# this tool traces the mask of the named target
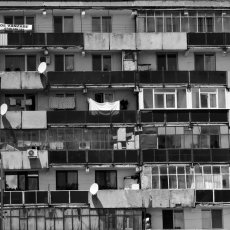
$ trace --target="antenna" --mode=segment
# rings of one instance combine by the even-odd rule
[[[90,187],[90,192],[92,195],[96,195],[96,193],[97,193],[99,188],[97,183],[93,183]]]
[[[8,109],[8,108],[7,104],[3,103],[5,104],[2,104],[0,108],[0,112],[1,116],[5,115]]]
[[[41,75],[42,74],[46,71],[47,67],[47,66],[46,62],[41,62],[38,67],[38,71]]]

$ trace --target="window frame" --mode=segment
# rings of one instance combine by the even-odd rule
[[[92,30],[93,33],[112,33],[112,16],[93,16],[91,20]],[[107,25],[105,32],[103,29],[103,19],[110,19],[110,23],[109,28]],[[94,20],[96,19],[98,20],[99,18],[99,32],[98,30],[93,28],[93,20]]]
[[[118,185],[117,178],[117,170],[95,170],[95,179],[95,183],[98,183],[99,189],[102,190],[108,190],[115,189],[113,190],[117,189]],[[106,181],[106,174],[109,173],[115,173],[116,177],[115,179],[116,185],[115,187],[111,188],[112,187],[107,187],[108,185],[108,181]],[[100,187],[100,186],[96,179],[97,177],[96,173],[97,175],[97,173],[101,173],[102,174],[103,172],[103,178],[106,182],[106,183],[105,187],[101,188]]]
[[[178,71],[178,54],[173,52],[171,53],[157,53],[156,56],[157,71]],[[175,55],[176,59],[176,69],[174,70],[169,70],[169,55]],[[164,70],[158,68],[159,66],[158,67],[159,61],[159,56],[165,56],[165,61],[166,69],[162,69]]]
[[[206,92],[202,92],[202,88],[199,88],[199,108],[202,109],[217,109],[219,108],[218,97],[218,90],[216,87],[215,92],[213,91]],[[201,99],[202,95],[206,95],[207,97],[207,107],[202,107],[202,102],[201,102],[202,100]],[[215,97],[216,105],[215,107],[211,107],[211,95],[214,95]]]
[[[217,229],[222,229],[223,227],[223,209],[217,208],[213,209],[203,209],[201,210],[202,214],[201,219],[202,217],[202,229],[206,229],[210,229],[209,227],[206,228],[204,225],[203,212],[210,212],[208,213],[210,218],[211,219],[208,219],[209,224],[211,227],[211,229]],[[216,210],[221,211],[221,220],[220,218],[221,223],[221,227],[214,227],[213,224],[214,219],[213,216],[214,211],[218,211]],[[207,217],[206,220],[207,222]]]
[[[62,16],[57,15],[55,16],[54,14],[53,18],[53,32],[56,33],[74,33],[74,17],[72,16],[66,16],[68,15]],[[72,31],[70,32],[65,32],[65,18],[72,18],[73,23],[71,24],[73,24]],[[55,25],[54,21],[55,22],[54,18],[57,17],[61,18],[61,22],[62,26],[61,28],[61,32],[55,32]]]
[[[54,71],[69,72],[73,72],[75,69],[75,63],[74,65],[75,61],[75,55],[73,54],[55,54],[54,57],[55,64],[54,65],[55,70]],[[67,57],[69,56],[73,57],[73,69],[69,70],[66,70],[66,61],[67,63],[66,58]],[[60,70],[56,70],[56,56],[60,56],[61,57],[62,55],[62,63],[63,69],[62,71]]]
[[[111,72],[112,70],[112,55],[106,54],[92,54],[92,71],[99,72]],[[100,66],[101,64],[100,70],[94,69],[94,57],[95,57],[97,56],[99,57],[100,55],[100,63],[101,61]],[[105,66],[104,65],[104,57],[106,56],[110,57],[110,70],[104,70]]]
[[[5,179],[5,190],[8,191],[28,191],[39,190],[39,175],[38,171],[19,171],[15,172],[10,171],[6,171],[5,174],[5,178],[8,176],[11,176],[16,175],[17,177],[17,188],[19,188],[19,184],[20,184],[19,178],[21,175],[25,176],[25,180],[24,183],[25,181],[24,187],[25,185],[25,190],[17,189],[15,190],[11,189],[7,189],[6,182],[7,180]],[[29,178],[36,178],[37,180],[37,188],[35,189],[30,190],[29,187],[29,181],[28,183]],[[36,176],[34,175],[37,174]]]
[[[176,220],[175,222],[176,218],[176,213],[181,213],[183,216],[183,228],[181,229],[184,229],[185,225],[185,221],[184,210],[182,209],[162,209],[162,219],[163,229],[169,229],[169,228],[165,228],[164,227],[164,211],[168,212],[172,212],[171,215],[172,213],[172,218],[173,224],[172,222],[173,226],[172,227],[174,228],[170,228],[170,229],[177,229],[181,227],[179,226],[175,226],[176,222],[175,224]]]
[[[79,185],[78,180],[79,182],[78,174],[78,170],[56,170],[56,190],[60,191],[61,190],[77,190],[79,189]],[[68,185],[68,173],[76,173],[77,179],[77,189],[71,189],[67,187]],[[62,186],[66,188],[61,189],[59,188],[58,187],[58,173],[64,173],[65,175],[65,185]]]
[[[33,72],[37,71],[36,68],[33,70],[28,70],[28,56],[32,56],[35,57],[35,68],[37,65],[37,55],[35,54],[11,54],[13,55],[6,54],[5,57],[5,64],[4,62],[5,67],[5,71],[16,71],[23,72],[21,71],[26,72]],[[24,70],[14,70],[16,69],[12,70],[9,67],[6,67],[6,58],[9,57],[17,57],[15,56],[20,56],[24,58]],[[10,69],[11,70],[8,70],[6,69]]]
[[[197,71],[216,71],[216,54],[214,53],[194,53],[194,70]],[[213,56],[214,58],[215,63],[214,68],[215,69],[211,70],[207,68],[207,64],[206,59],[208,56]],[[198,56],[202,56],[203,58],[203,64],[202,62],[203,66],[203,69],[201,70],[197,69],[196,62],[196,57]]]

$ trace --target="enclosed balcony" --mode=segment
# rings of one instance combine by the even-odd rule
[[[33,33],[10,33],[2,34],[0,37],[0,46],[11,46],[24,47],[31,46],[35,47],[52,46],[76,46],[83,47],[84,45],[83,38],[83,34],[81,33],[35,33],[31,32]]]
[[[223,46],[221,47],[229,46],[230,44],[230,33],[188,33],[187,36],[188,42],[188,46],[198,46],[215,47]]]
[[[69,124],[83,125],[90,124],[115,124],[115,123],[119,124],[123,123],[128,124],[132,124],[137,122],[137,112],[135,111],[125,111],[119,110],[121,111],[111,112],[108,115],[108,111],[103,112],[103,111],[96,112],[96,113],[92,111],[47,111],[47,123],[51,125],[52,124],[54,125]]]
[[[49,205],[56,204],[54,205],[61,204],[88,204],[88,191],[73,190],[70,190],[66,191],[5,191],[4,194],[4,206],[15,205]]]
[[[139,164],[140,161],[139,156],[139,151],[137,150],[90,150],[84,149],[86,150],[76,151],[49,151],[49,164]]]

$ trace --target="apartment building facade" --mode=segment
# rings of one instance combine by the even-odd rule
[[[0,23],[3,28],[0,34],[0,77],[1,81],[0,100],[8,105],[8,112],[1,117],[0,130],[0,147],[4,186],[4,199],[2,228],[8,230],[64,229],[69,230],[124,229],[229,229],[230,177],[229,169],[230,155],[229,113],[230,105],[229,83],[230,59],[229,49],[230,43],[230,3],[226,1],[92,1],[8,1],[0,1]],[[95,196],[88,191],[93,183],[99,184],[99,190]],[[41,62],[46,62],[47,68],[45,72],[39,74],[38,67]]]

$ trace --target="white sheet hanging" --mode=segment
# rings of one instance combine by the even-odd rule
[[[90,98],[88,98],[89,107],[89,111],[91,111],[93,115],[100,114],[107,115],[112,114],[114,115],[119,113],[120,107],[120,101],[111,102],[99,103]]]

